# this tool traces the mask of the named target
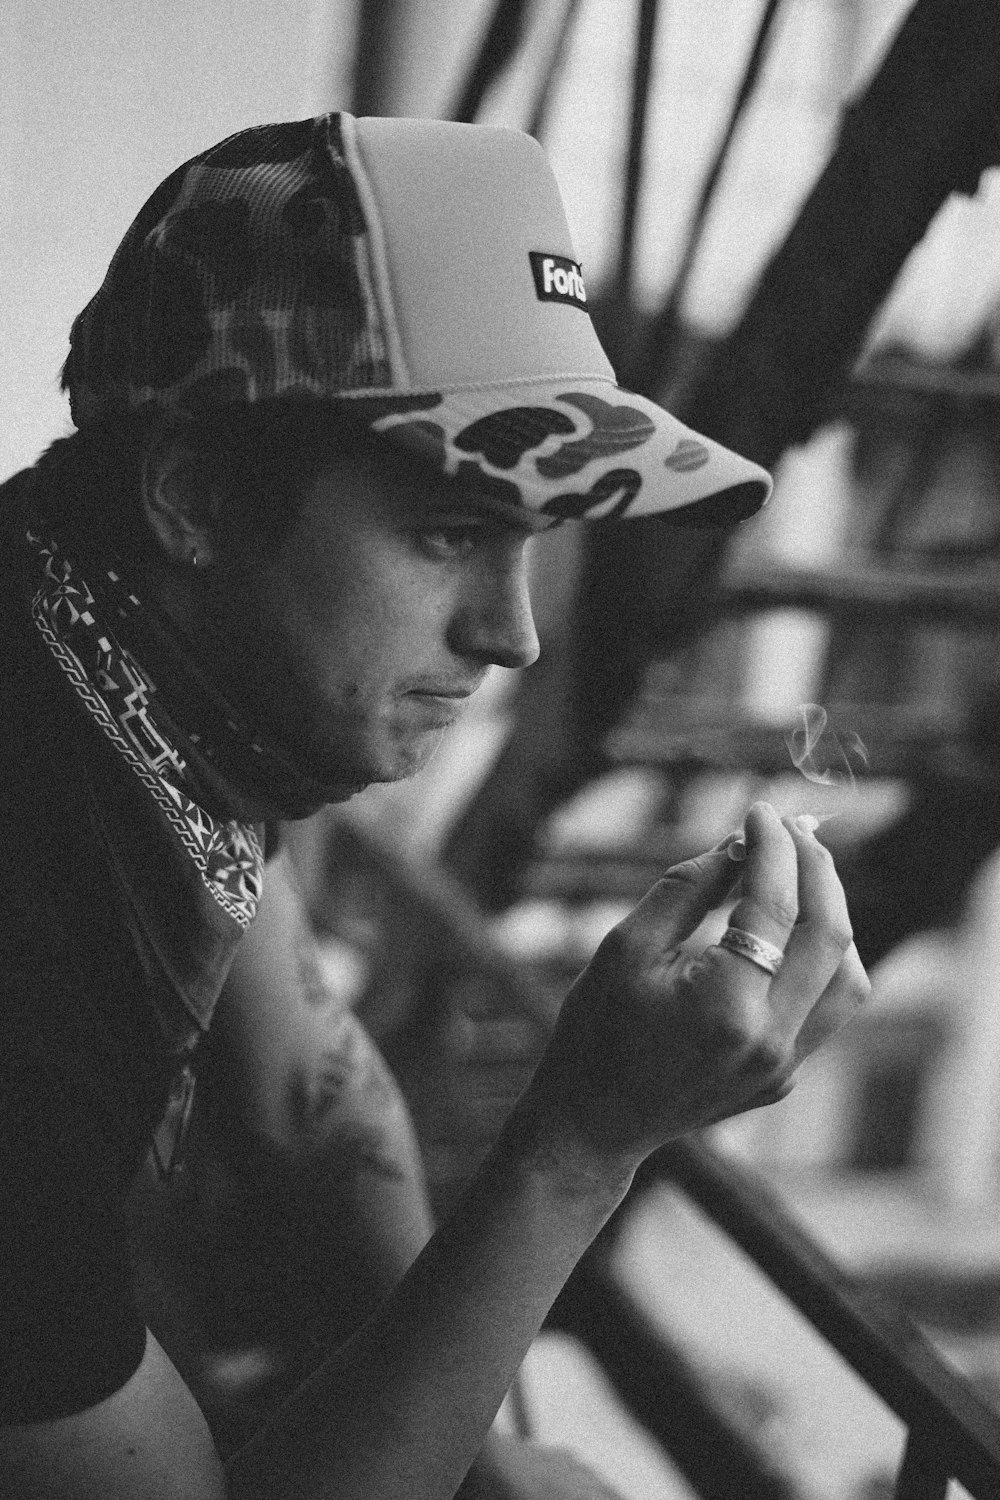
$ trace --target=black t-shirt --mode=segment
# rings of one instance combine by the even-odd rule
[[[0,518],[0,1161],[0,1423],[39,1420],[82,1410],[118,1390],[137,1369],[145,1348],[145,1328],[134,1303],[120,1207],[147,1154],[177,1078],[206,1026],[242,931],[199,894],[173,852],[162,847],[148,793],[87,717],[28,616],[29,586],[11,517]]]

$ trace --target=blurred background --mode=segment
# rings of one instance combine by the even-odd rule
[[[843,877],[875,995],[866,1013],[806,1069],[788,1101],[711,1132],[706,1145],[773,1228],[807,1234],[824,1275],[916,1320],[930,1344],[973,1396],[966,1425],[1000,1418],[1000,195],[996,6],[979,0],[323,0],[173,0],[172,4],[8,0],[0,13],[0,478],[27,464],[70,423],[57,383],[72,318],[98,287],[113,251],[144,198],[181,160],[238,128],[332,109],[473,119],[531,130],[544,142],[560,182],[598,326],[621,378],[775,470],[776,493],[763,517],[727,539],[635,523],[616,532],[562,530],[533,544],[541,661],[519,679],[498,670],[426,772],[293,829],[330,980],[352,996],[400,1076],[418,1121],[437,1207],[446,1212],[529,1073],[566,987],[602,937],[666,866],[737,828],[754,798],[818,815]],[[537,1437],[573,1446],[634,1499],[733,1495],[872,1500],[892,1494],[906,1432],[854,1359],[835,1352],[681,1188],[678,1162],[653,1173],[609,1238],[601,1265],[639,1318],[629,1360],[639,1370],[643,1329],[655,1340],[644,1384],[663,1431],[636,1417],[637,1400],[557,1317],[528,1358],[515,1419]],[[720,1467],[726,1441],[745,1470]]]

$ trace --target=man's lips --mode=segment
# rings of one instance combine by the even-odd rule
[[[408,689],[406,695],[446,700],[463,700],[472,696],[481,685],[483,679],[481,678],[473,683],[451,684],[446,683],[422,682]]]
[[[463,701],[472,695],[473,690],[460,692],[452,690],[446,691],[434,689],[413,689],[406,695],[443,701]]]

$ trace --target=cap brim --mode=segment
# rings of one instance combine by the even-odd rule
[[[764,469],[682,424],[652,401],[604,381],[570,378],[424,393],[346,398],[345,404],[373,431],[508,511],[527,512],[544,525],[573,518],[593,522],[659,516],[680,525],[728,526],[751,517],[767,502],[773,483]]]

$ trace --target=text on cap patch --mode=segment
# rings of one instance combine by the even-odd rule
[[[529,256],[538,300],[563,302],[586,309],[587,299],[580,264],[566,257],[539,251],[530,251]]]

